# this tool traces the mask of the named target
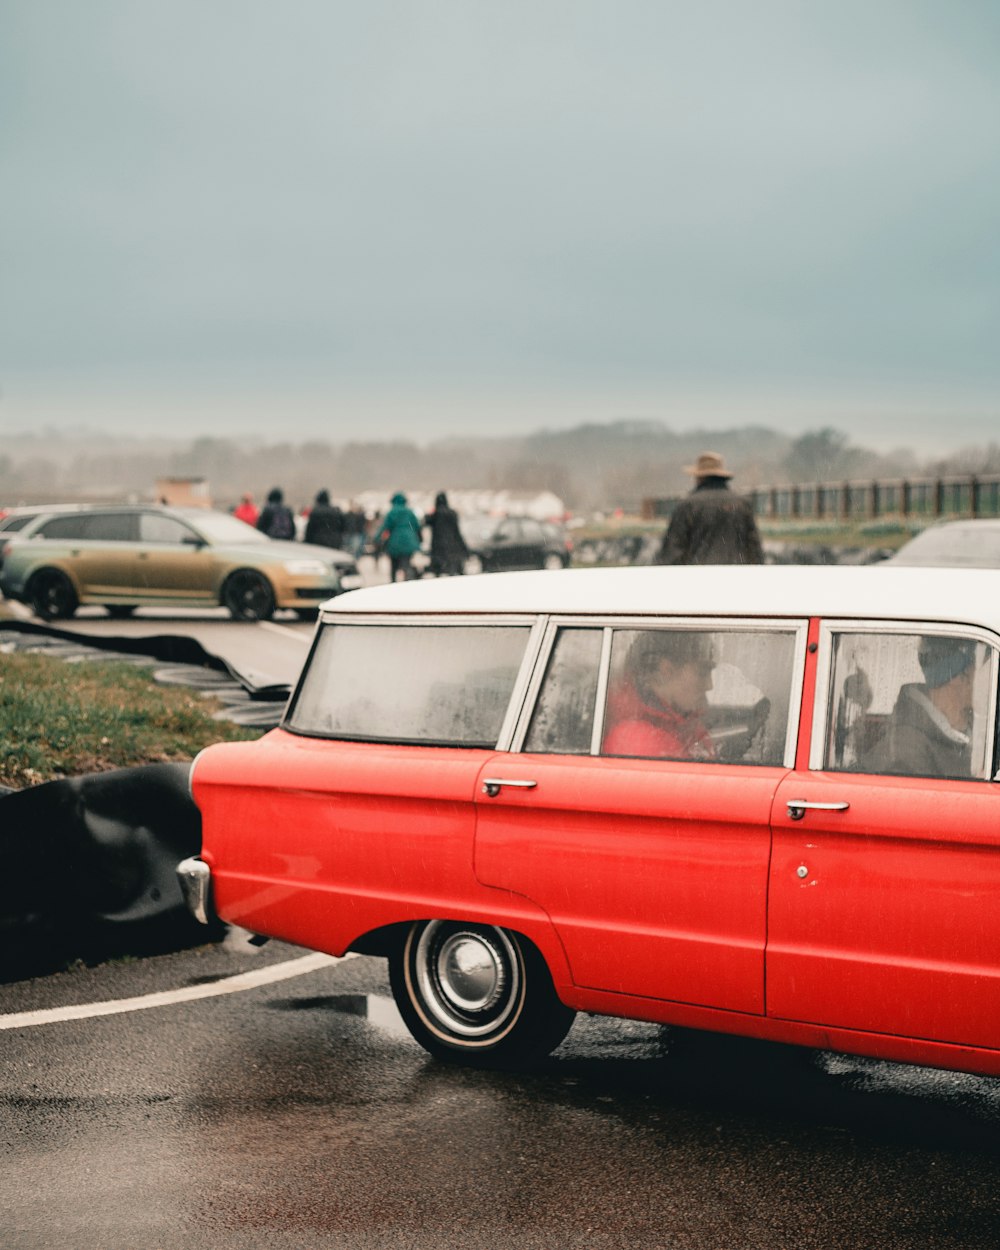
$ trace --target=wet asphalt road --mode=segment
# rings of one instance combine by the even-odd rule
[[[527,1074],[480,1073],[436,1064],[409,1039],[392,1007],[381,960],[356,958],[250,990],[87,1019],[0,1031],[3,1167],[0,1173],[0,1244],[8,1250],[42,1247],[117,1250],[331,1247],[417,1250],[587,1247],[829,1250],[990,1249],[1000,1244],[1000,1081],[848,1058],[583,1016],[553,1057]],[[272,943],[256,954],[213,946],[0,986],[4,1014],[199,987],[219,988],[218,979],[301,959],[306,952]]]

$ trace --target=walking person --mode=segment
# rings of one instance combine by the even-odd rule
[[[457,513],[449,506],[446,493],[442,491],[436,495],[434,510],[424,518],[424,526],[431,531],[429,571],[439,576],[464,574],[464,565],[469,553],[467,545],[461,533]]]
[[[357,559],[363,555],[365,550],[367,537],[367,519],[364,509],[352,500],[344,514],[344,541],[346,549]]]
[[[390,557],[391,572],[390,581],[396,582],[398,573],[402,572],[404,580],[410,580],[418,576],[411,563],[412,557],[421,547],[421,528],[417,516],[407,505],[407,499],[404,493],[398,492],[392,496],[390,509],[383,521],[378,534],[379,545]]]
[[[256,522],[256,528],[273,539],[291,540],[296,537],[295,521],[290,509],[284,502],[283,490],[275,486],[268,494],[267,501]]]
[[[345,516],[340,507],[330,501],[329,493],[325,488],[317,493],[306,523],[303,542],[339,549],[343,548],[345,537]]]
[[[702,452],[693,466],[685,466],[685,472],[696,478],[693,490],[675,509],[665,533],[656,561],[659,565],[696,564],[763,564],[763,549],[750,500],[731,491],[728,482],[733,476],[725,467],[723,456],[714,452]]]

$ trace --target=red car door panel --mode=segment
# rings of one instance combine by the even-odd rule
[[[995,784],[803,771],[787,776],[775,798],[767,960],[767,1014],[833,1026],[987,1047],[1000,1047],[1000,791]],[[796,799],[825,803],[848,803],[846,810],[807,809],[797,821],[788,816],[788,801]]]
[[[524,894],[547,911],[565,947],[575,984],[591,988],[760,1013],[764,1007],[763,963],[771,801],[784,769],[660,761],[521,754],[494,757],[482,771],[477,789],[476,874],[482,883]],[[534,782],[533,788],[505,786],[483,793],[485,779]]]

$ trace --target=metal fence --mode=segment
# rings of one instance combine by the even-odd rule
[[[932,520],[947,516],[988,517],[1000,516],[1000,475],[980,476],[969,475],[952,477],[815,483],[756,488],[745,493],[752,500],[757,517],[778,520],[815,520],[848,522],[887,518]],[[644,499],[641,508],[643,518],[651,520],[670,516],[680,497]]]

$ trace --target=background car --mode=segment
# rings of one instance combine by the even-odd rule
[[[33,520],[40,515],[51,512],[68,510],[67,505],[25,505],[15,507],[5,510],[0,520],[0,534],[6,535],[22,530]]]
[[[147,506],[85,507],[40,513],[3,544],[0,589],[6,597],[27,603],[44,620],[71,617],[80,604],[104,605],[112,615],[127,616],[140,606],[224,606],[238,620],[267,620],[277,608],[292,609],[304,618],[314,617],[321,601],[362,584],[354,559],[344,551],[289,541],[275,541],[226,513],[207,510]]]
[[[83,511],[87,505],[52,504],[54,505],[20,505],[5,510],[0,520],[0,569],[2,569],[3,557],[3,548],[8,537],[23,530],[37,517],[54,512]]]
[[[963,519],[937,523],[927,528],[899,548],[885,563],[914,566],[965,567],[1000,567],[1000,519]]]
[[[475,517],[460,519],[460,527],[469,549],[466,572],[492,572],[525,569],[557,569],[567,567],[570,563],[572,543],[560,526],[526,517]]]

